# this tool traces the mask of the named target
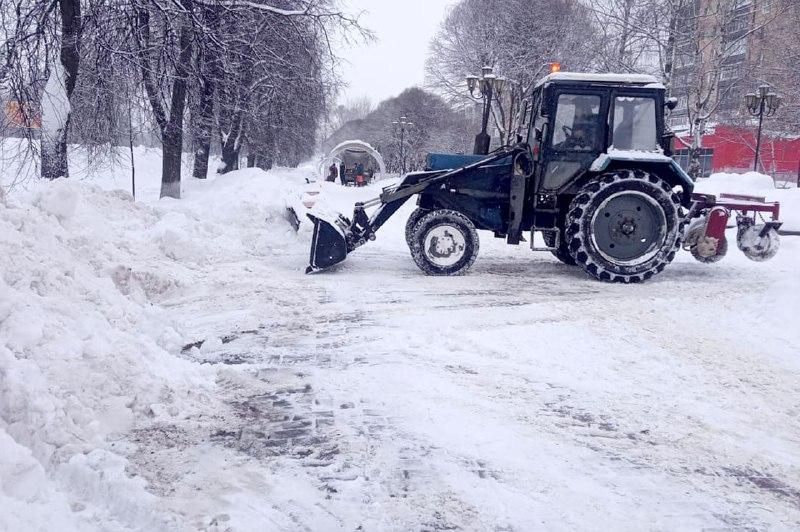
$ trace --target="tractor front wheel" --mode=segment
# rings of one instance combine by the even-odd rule
[[[570,206],[565,237],[571,255],[578,265],[588,273],[601,281],[631,283],[644,281],[663,270],[674,258],[680,247],[685,224],[681,211],[680,198],[667,183],[655,175],[639,170],[620,170],[601,175],[583,187]]]
[[[473,264],[477,256],[479,248],[479,240],[475,226],[469,219],[459,212],[448,210],[434,210],[423,215],[416,223],[409,243],[413,259],[419,268],[428,275],[440,276],[464,274]]]
[[[431,211],[420,208],[416,208],[410,215],[407,221],[405,228],[405,235],[406,241],[410,249],[412,248],[412,238],[414,233],[414,229],[418,221],[426,214]]]

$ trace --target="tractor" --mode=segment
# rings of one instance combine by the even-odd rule
[[[410,197],[417,196],[417,209],[409,216],[404,233],[414,261],[428,275],[458,275],[467,272],[476,259],[479,248],[478,231],[487,231],[515,246],[529,239],[533,251],[549,251],[565,264],[574,265],[601,281],[629,283],[642,282],[662,271],[683,247],[701,262],[716,262],[728,249],[725,233],[731,213],[737,213],[739,248],[752,260],[770,259],[778,249],[779,207],[760,198],[693,194],[694,182],[670,156],[674,136],[665,125],[665,112],[677,102],[667,98],[665,88],[654,77],[641,75],[559,73],[551,74],[540,80],[522,107],[514,145],[503,146],[486,155],[429,154],[425,171],[408,173],[395,186],[385,187],[377,198],[356,204],[352,218],[308,213],[314,228],[308,273],[321,270],[343,261],[350,252],[376,238],[376,232]],[[535,233],[541,233],[544,246],[535,246]],[[771,214],[771,220],[760,219],[765,212]]]

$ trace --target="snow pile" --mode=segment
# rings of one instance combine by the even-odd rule
[[[787,189],[776,188],[773,178],[767,175],[754,172],[749,172],[744,174],[726,173],[716,173],[707,178],[699,179],[696,183],[695,192],[718,195],[722,193],[740,194],[763,197],[768,201],[778,201],[781,205],[781,214],[780,218],[785,224],[784,228],[788,230],[800,230],[800,189],[794,187]]]
[[[709,193],[716,193],[725,192],[737,194],[762,195],[775,190],[774,181],[770,176],[754,172],[749,172],[744,174],[726,173],[716,173],[705,179],[698,180],[697,185],[698,191],[715,191]]]
[[[156,305],[162,298],[204,288],[196,285],[221,263],[274,255],[302,245],[285,217],[286,203],[300,193],[278,177],[250,169],[189,188],[183,201],[166,200],[153,207],[134,202],[126,192],[110,192],[68,180],[37,184],[32,189],[0,198],[0,508],[0,530],[50,529],[56,521],[60,530],[124,527],[131,523],[142,529],[174,528],[174,519],[155,510],[156,498],[145,491],[145,481],[125,474],[127,460],[113,451],[114,438],[142,421],[189,415],[195,404],[208,403],[207,393],[214,385],[212,372],[176,357],[185,341],[166,312]]]

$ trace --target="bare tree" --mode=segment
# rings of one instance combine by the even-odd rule
[[[296,161],[301,153],[307,157],[315,141],[315,132],[337,85],[332,66],[335,60],[329,45],[329,35],[336,32],[346,38],[353,34],[368,37],[369,33],[359,25],[357,18],[338,10],[333,2],[325,0],[283,2],[281,7],[262,2],[213,2],[201,1],[211,36],[206,38],[199,54],[201,64],[200,95],[193,109],[197,117],[195,131],[199,146],[195,163],[195,176],[204,175],[207,164],[208,143],[212,133],[212,111],[221,149],[222,161],[219,171],[223,173],[238,169],[242,152],[247,151],[249,164],[267,168],[285,155],[287,161]]]
[[[315,141],[315,134],[338,85],[334,72],[330,40],[332,34],[367,36],[356,18],[338,9],[335,0],[69,0],[0,0],[0,88],[10,93],[22,116],[17,122],[31,126],[24,130],[33,146],[40,146],[42,173],[48,177],[67,176],[67,143],[70,138],[88,146],[112,146],[125,140],[132,150],[135,135],[143,136],[151,126],[158,135],[163,153],[161,196],[180,197],[181,160],[188,140],[197,147],[194,176],[205,177],[213,138],[219,138],[227,167],[234,168],[245,145],[253,165],[259,157],[266,163],[279,159],[291,162],[308,155]],[[69,133],[71,115],[77,111],[83,117],[74,133]]]
[[[497,75],[506,77],[509,81],[505,95],[496,101],[492,111],[493,121],[502,143],[508,142],[516,127],[519,106],[523,98],[529,94],[537,80],[546,73],[549,63],[557,61],[574,70],[586,70],[593,66],[592,42],[595,31],[591,23],[588,10],[576,0],[462,0],[450,11],[441,24],[441,28],[431,43],[429,56],[426,66],[426,84],[453,103],[464,108],[473,108],[478,101],[468,93],[464,79],[467,74],[479,73],[483,66],[492,66]]]
[[[398,172],[404,167],[408,170],[422,169],[428,152],[464,153],[471,145],[469,121],[464,114],[456,111],[441,97],[419,88],[411,88],[402,92],[399,96],[383,101],[371,112],[363,118],[355,118],[346,122],[323,143],[323,149],[328,150],[345,140],[360,139],[368,142],[381,153],[389,171]],[[403,136],[392,124],[403,116],[414,125],[404,130]]]
[[[665,68],[664,56],[669,38],[670,25],[678,21],[671,16],[674,2],[670,0],[585,0],[597,29],[598,37],[594,43],[597,59],[597,68],[602,71],[611,72],[627,72],[648,73],[663,76]]]
[[[81,0],[56,0],[51,2],[15,0],[0,1],[0,14],[2,21],[3,43],[0,47],[4,56],[0,72],[0,85],[4,85],[17,103],[20,113],[35,115],[23,117],[25,122],[40,124],[41,176],[50,179],[68,176],[67,153],[67,139],[71,115],[70,99],[75,89],[79,71],[82,29]],[[29,132],[29,140],[33,140],[32,128]]]
[[[327,126],[326,132],[330,134],[337,130],[349,121],[362,119],[369,115],[374,109],[372,102],[367,96],[351,99],[342,104],[334,106],[328,116],[326,127]]]

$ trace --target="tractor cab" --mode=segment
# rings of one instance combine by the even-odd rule
[[[593,164],[603,155],[619,159],[650,160],[661,163],[670,153],[671,136],[664,132],[665,89],[654,77],[643,75],[590,74],[557,73],[543,78],[535,88],[526,122],[528,127],[527,143],[532,146],[537,177],[537,192],[559,194],[577,191],[581,184],[580,176],[589,172]]]
[[[508,243],[517,243],[521,228],[541,231],[549,247],[561,247],[560,255],[567,261],[568,253],[563,247],[565,240],[563,232],[570,204],[578,192],[589,182],[604,172],[617,169],[636,168],[659,176],[668,184],[681,190],[682,203],[689,205],[694,183],[670,157],[672,137],[665,125],[665,109],[673,105],[665,97],[665,88],[654,77],[643,75],[556,73],[545,77],[535,87],[520,130],[528,132],[519,138],[531,146],[532,170],[524,198],[512,198],[510,212],[528,213],[507,229]]]

